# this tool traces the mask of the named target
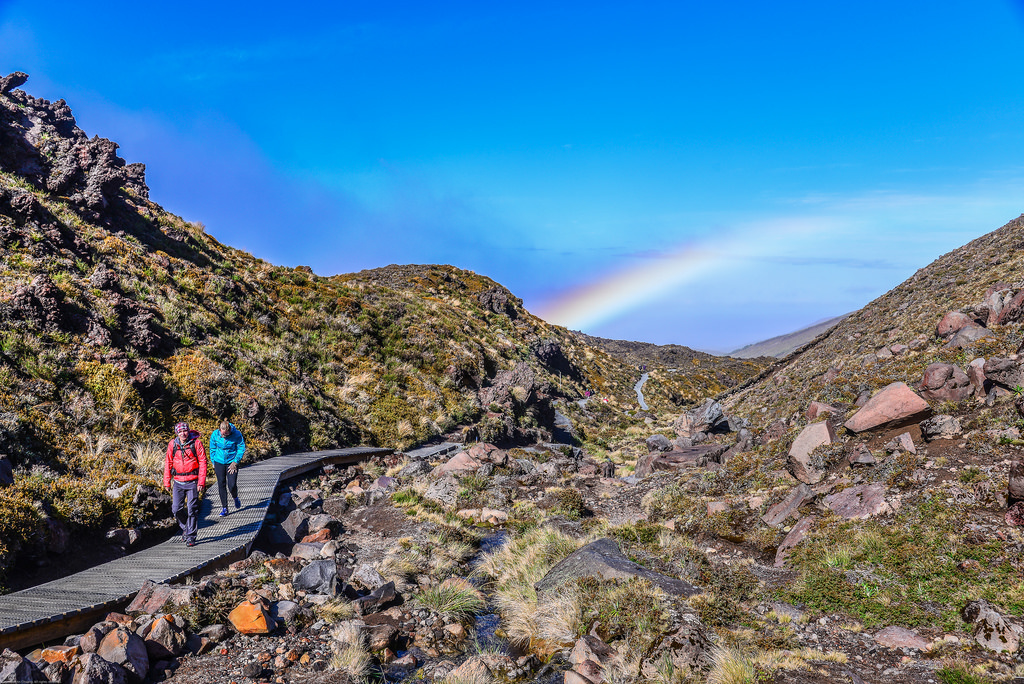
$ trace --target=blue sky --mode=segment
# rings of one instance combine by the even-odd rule
[[[48,2],[0,0],[0,71],[26,70],[30,94],[69,101],[82,129],[120,142],[122,157],[147,164],[152,198],[225,242],[276,263],[311,266],[324,275],[395,263],[449,263],[491,276],[524,298],[528,309],[594,334],[725,351],[861,307],[940,255],[1024,212],[1024,10],[1016,2],[540,3],[208,3]],[[645,273],[650,276],[614,308],[582,303],[579,294],[628,273]]]

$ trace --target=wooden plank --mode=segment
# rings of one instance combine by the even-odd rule
[[[63,578],[0,597],[0,648],[23,648],[85,630],[112,610],[126,607],[144,581],[170,582],[226,565],[246,556],[261,528],[272,497],[280,481],[301,475],[328,464],[354,464],[374,455],[392,453],[387,449],[358,447],[283,456],[257,463],[240,470],[238,485],[241,508],[222,518],[214,515],[216,492],[209,490],[200,507],[200,522],[196,546],[186,548],[179,536],[151,548]]]

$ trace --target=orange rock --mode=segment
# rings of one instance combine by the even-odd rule
[[[244,601],[229,613],[228,618],[235,630],[242,634],[267,634],[273,629],[273,620],[262,606],[248,601]]]
[[[44,648],[40,653],[40,660],[44,661],[48,663],[61,662],[71,663],[81,653],[81,649],[77,646],[55,646]]]
[[[301,543],[325,543],[333,538],[330,529],[324,528],[314,534],[308,535],[302,538]]]

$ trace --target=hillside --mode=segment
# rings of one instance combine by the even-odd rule
[[[846,315],[826,320],[799,330],[745,346],[730,353],[729,356],[740,359],[767,357],[782,358],[808,343],[842,321]]]
[[[149,197],[143,164],[127,164],[117,156],[117,144],[81,132],[66,102],[37,99],[16,88],[26,79],[15,73],[0,80],[0,322],[0,449],[17,469],[16,486],[0,490],[0,559],[20,547],[46,548],[50,527],[82,529],[143,523],[153,515],[138,502],[107,497],[106,490],[127,483],[151,486],[173,423],[186,418],[205,435],[226,415],[245,433],[250,458],[361,443],[403,448],[432,439],[479,439],[512,445],[551,440],[556,405],[573,419],[577,437],[602,449],[608,432],[634,423],[636,369],[530,314],[510,291],[488,278],[450,266],[395,266],[323,278],[307,268],[281,268],[218,242],[199,225],[167,213]],[[719,384],[679,380],[652,386],[647,401],[668,406],[672,396],[694,400],[718,390]],[[610,401],[584,412],[575,403],[588,388]]]

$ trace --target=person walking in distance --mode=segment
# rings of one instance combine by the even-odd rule
[[[176,435],[168,444],[165,462],[163,482],[165,489],[172,489],[172,513],[178,522],[186,545],[190,547],[196,544],[198,520],[199,494],[205,487],[207,471],[207,458],[199,433],[190,429],[187,422],[180,422],[174,426]]]
[[[227,493],[230,491],[236,511],[241,505],[238,497],[236,480],[238,468],[246,450],[245,441],[240,431],[227,420],[223,418],[218,429],[210,435],[209,451],[217,479],[219,496],[222,508],[219,516],[226,516],[228,512],[227,503]]]

